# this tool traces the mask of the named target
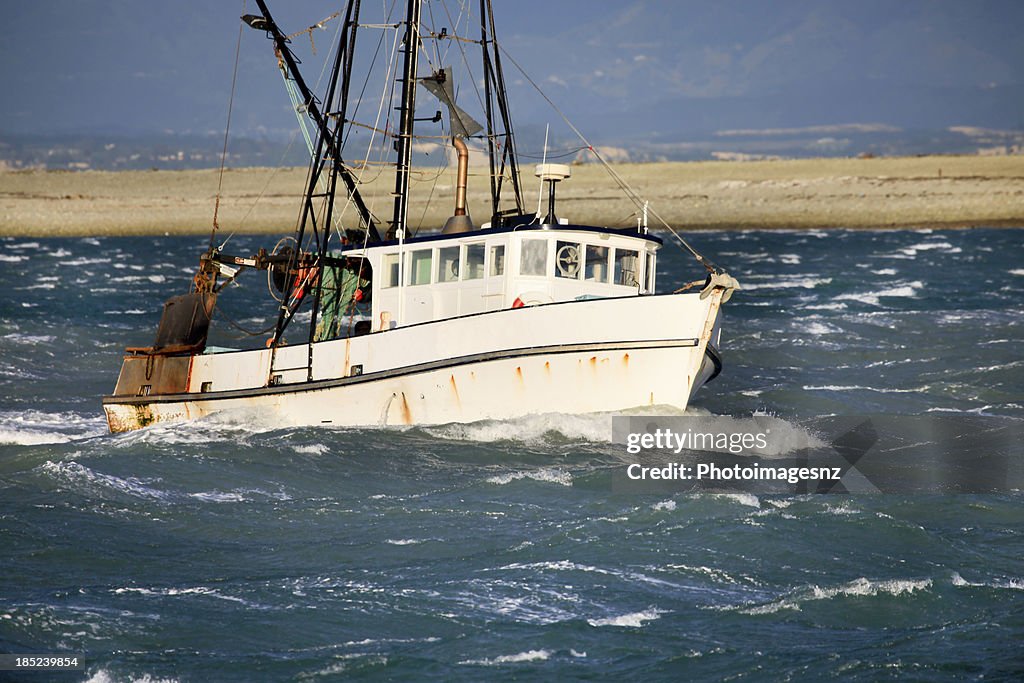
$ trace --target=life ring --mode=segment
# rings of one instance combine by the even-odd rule
[[[525,292],[516,297],[511,307],[512,309],[554,303],[554,299],[549,295],[543,292],[537,291]]]

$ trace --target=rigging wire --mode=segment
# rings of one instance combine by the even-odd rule
[[[522,75],[554,110],[586,146],[589,151],[595,156],[619,187],[634,204],[638,209],[642,209],[645,202],[639,195],[608,163],[583,134],[568,118],[526,72],[510,53],[494,39],[496,46],[512,63]],[[666,221],[653,209],[648,208],[648,212],[652,215],[674,236],[681,246],[694,256],[709,272],[718,273],[723,271],[694,248]]]
[[[216,233],[219,227],[218,218],[227,153],[230,126],[232,115],[238,69],[241,42],[244,23],[240,23],[236,45],[230,94],[221,160],[211,233],[209,243],[209,249],[213,249]],[[243,6],[242,11],[244,16],[248,0],[243,0]]]

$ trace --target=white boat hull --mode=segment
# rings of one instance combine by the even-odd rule
[[[195,419],[216,413],[255,414],[263,425],[340,425],[345,426],[433,424],[509,418],[536,413],[581,413],[618,410],[647,405],[670,405],[684,410],[694,392],[720,369],[716,351],[721,293],[717,288],[702,300],[696,293],[578,301],[499,311],[432,322],[327,342],[282,347],[275,354],[270,349],[199,355],[173,359],[184,379],[175,390],[173,381],[161,388],[155,361],[128,356],[114,395],[103,400],[111,432],[127,431],[158,422]],[[138,395],[156,382],[158,394]]]

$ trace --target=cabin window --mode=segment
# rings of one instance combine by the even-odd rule
[[[458,281],[459,277],[460,257],[460,246],[453,246],[451,247],[443,247],[438,250],[439,257],[437,282],[449,282]]]
[[[604,247],[591,245],[587,245],[586,250],[585,280],[603,283],[609,282],[609,247]]]
[[[432,250],[431,249],[412,251],[410,262],[410,270],[409,285],[419,285],[430,284],[431,278]]]
[[[620,285],[635,287],[639,285],[638,274],[638,251],[616,249],[614,253],[614,283]]]
[[[463,280],[479,279],[484,277],[485,244],[479,244],[470,244],[466,246],[465,257],[465,261],[463,273]]]
[[[655,275],[656,271],[655,264],[655,255],[652,253],[648,253],[646,261],[646,270],[647,292],[652,294],[655,290]]]
[[[505,249],[504,245],[491,246],[490,253],[490,259],[489,276],[502,276],[504,273]]]
[[[399,282],[399,261],[398,254],[385,254],[382,259],[381,264],[381,269],[383,274],[381,288],[388,288],[398,286]]]
[[[536,275],[543,276],[547,274],[548,240],[536,239],[524,239],[522,242],[521,254],[520,273],[523,275]]]
[[[556,241],[556,249],[555,272],[557,277],[564,278],[579,279],[582,264],[581,249],[580,244],[572,242],[560,241]]]

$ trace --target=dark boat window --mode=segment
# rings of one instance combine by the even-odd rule
[[[606,284],[609,280],[609,259],[610,251],[608,247],[604,247],[591,245],[587,245],[586,250],[586,260],[585,279],[588,281],[593,281]]]
[[[556,241],[555,270],[556,277],[572,279],[579,279],[582,267],[581,247],[579,243],[563,241]]]

